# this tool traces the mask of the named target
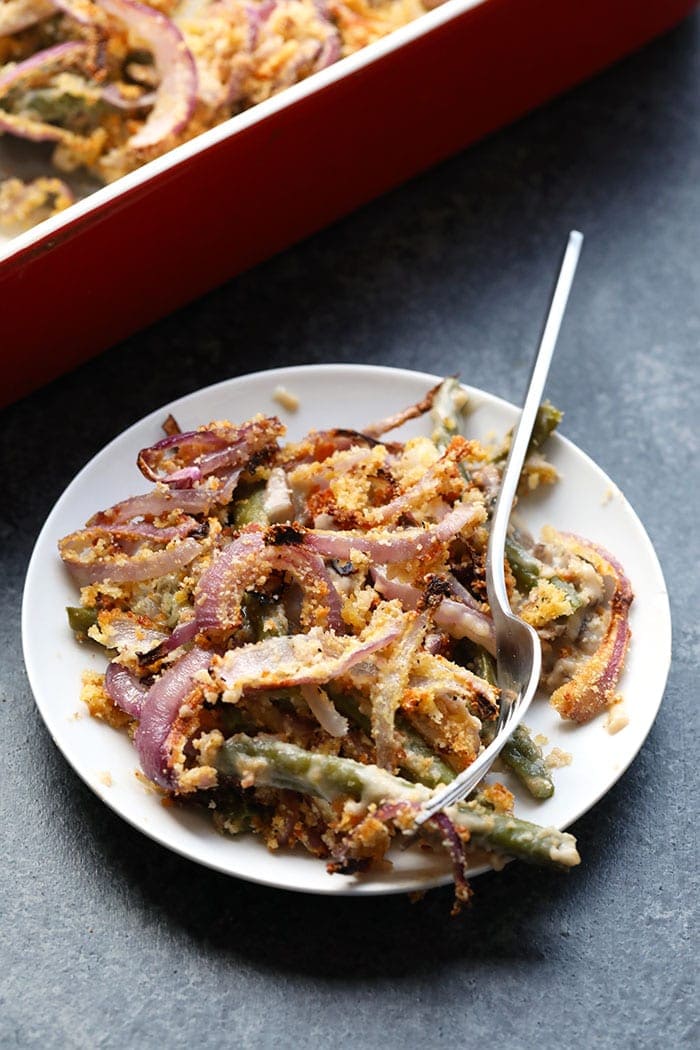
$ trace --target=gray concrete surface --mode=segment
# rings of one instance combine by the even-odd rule
[[[697,942],[698,458],[700,306],[700,21],[697,17],[594,81],[55,382],[0,415],[2,498],[0,517],[1,666],[0,1043],[1,1047],[506,1047],[675,1047],[697,1045]],[[400,897],[360,901],[319,899],[264,889],[210,872],[168,853],[120,821],[85,788],[55,749],[34,708],[20,653],[19,610],[23,578],[35,535],[56,498],[82,464],[128,424],[170,399],[212,382],[259,368],[329,360],[361,361],[461,373],[468,381],[513,400],[520,398],[561,238],[571,225],[586,231],[586,249],[550,385],[551,398],[566,409],[565,432],[609,472],[635,506],[656,545],[669,582],[675,626],[674,661],[662,711],[640,755],[613,790],[574,827],[585,863],[567,878],[518,866],[478,879],[474,906],[456,921],[449,918],[450,891],[436,891],[417,905]]]

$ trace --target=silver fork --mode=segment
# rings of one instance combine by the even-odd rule
[[[535,630],[512,612],[507,594],[504,570],[504,553],[507,528],[518,484],[579,258],[583,237],[578,231],[572,231],[569,235],[532,372],[521,415],[514,433],[491,523],[486,566],[487,593],[494,624],[497,653],[497,680],[500,691],[500,712],[495,737],[473,763],[445,787],[439,790],[424,804],[415,820],[415,825],[419,826],[446,807],[469,794],[482,779],[525,714],[537,689],[541,671],[541,645]]]

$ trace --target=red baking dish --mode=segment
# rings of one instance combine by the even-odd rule
[[[694,0],[449,0],[444,4],[401,29],[92,194],[33,229],[0,244],[0,302],[4,372],[0,404],[6,404],[136,330],[312,232],[577,83],[674,25],[697,5]]]

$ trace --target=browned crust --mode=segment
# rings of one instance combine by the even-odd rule
[[[608,707],[616,698],[616,688],[623,670],[631,634],[628,617],[633,595],[630,585],[616,561],[601,548],[570,534],[562,534],[559,538],[568,549],[591,564],[600,575],[614,579],[614,590],[610,602],[610,618],[606,632],[597,650],[572,678],[557,689],[551,696],[551,702],[561,716],[581,724],[589,721]]]

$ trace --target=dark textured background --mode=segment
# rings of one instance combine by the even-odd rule
[[[363,1046],[645,1047],[697,1045],[696,870],[698,643],[697,613],[700,290],[700,20],[695,18],[601,77],[114,349],[1,414],[3,499],[0,517],[2,698],[0,1046],[4,1047]],[[435,891],[417,905],[401,897],[360,900],[313,898],[264,889],[201,869],[153,844],[101,805],[58,755],[35,711],[20,655],[19,608],[24,572],[39,525],[76,470],[120,430],[162,403],[206,384],[263,367],[335,360],[407,366],[440,373],[459,368],[467,381],[515,401],[520,398],[563,236],[571,225],[583,229],[588,240],[548,391],[566,411],[564,432],[594,457],[624,490],[652,536],[667,575],[674,616],[674,663],[662,711],[640,756],[606,798],[574,826],[585,863],[567,878],[515,865],[477,880],[475,905],[456,921],[449,918],[450,890]]]

